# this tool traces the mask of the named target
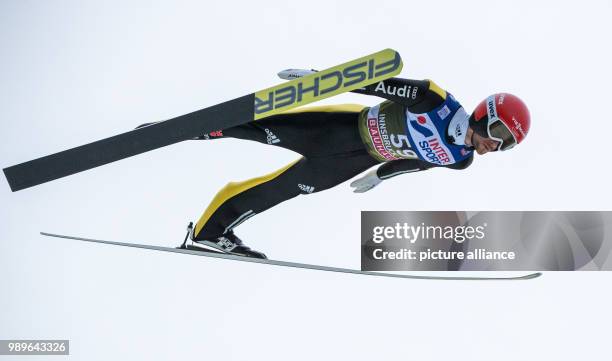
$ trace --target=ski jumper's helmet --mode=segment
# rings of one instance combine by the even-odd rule
[[[516,96],[508,93],[498,93],[490,96],[486,99],[479,103],[470,117],[469,121],[470,125],[474,132],[484,137],[490,138],[499,142],[498,150],[502,151],[510,149],[525,139],[530,127],[530,114],[528,109],[524,102]]]

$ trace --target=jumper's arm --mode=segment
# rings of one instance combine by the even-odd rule
[[[445,166],[440,166],[418,159],[400,159],[387,162],[384,163],[376,169],[371,170],[356,180],[349,185],[354,188],[354,192],[359,193],[365,192],[375,187],[383,181],[401,174],[410,173],[427,170],[433,168],[440,167],[460,170],[469,167],[473,161],[473,157],[470,157],[460,162]]]

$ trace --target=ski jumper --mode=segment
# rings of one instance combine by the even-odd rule
[[[231,182],[219,191],[196,224],[192,235],[193,239],[210,239],[232,232],[234,228],[248,219],[282,202],[302,194],[308,194],[326,190],[346,181],[375,165],[383,163],[377,170],[378,178],[385,179],[404,173],[439,167],[463,169],[472,164],[473,152],[463,143],[468,122],[468,116],[458,102],[448,93],[429,80],[412,80],[392,78],[356,91],[363,94],[379,96],[388,100],[374,107],[350,104],[300,108],[243,125],[203,135],[197,139],[238,138],[293,150],[302,156],[284,167],[269,174],[239,182]]]

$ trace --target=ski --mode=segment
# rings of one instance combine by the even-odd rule
[[[106,164],[182,141],[191,139],[215,130],[225,129],[274,115],[307,104],[369,85],[398,74],[403,66],[400,54],[390,48],[379,52],[363,57],[296,79],[222,103],[164,121],[159,122],[108,138],[5,168],[4,172],[12,191],[18,191]]]
[[[498,277],[456,276],[458,277],[444,276],[410,275],[368,271],[302,263],[274,260],[244,257],[214,252],[205,252],[196,250],[139,244],[101,240],[41,232],[40,234],[44,236],[67,239],[111,245],[152,250],[214,258],[237,261],[263,264],[304,269],[352,274],[393,278],[415,279],[428,280],[468,280],[472,281],[481,280],[527,280],[539,277],[541,272],[532,273],[520,276]]]

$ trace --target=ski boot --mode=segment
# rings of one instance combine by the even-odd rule
[[[193,224],[191,221],[187,228],[187,233],[182,245],[176,248],[215,253],[220,253],[254,258],[267,259],[266,255],[260,252],[251,249],[245,245],[243,243],[232,231],[215,238],[204,240],[193,240]]]

